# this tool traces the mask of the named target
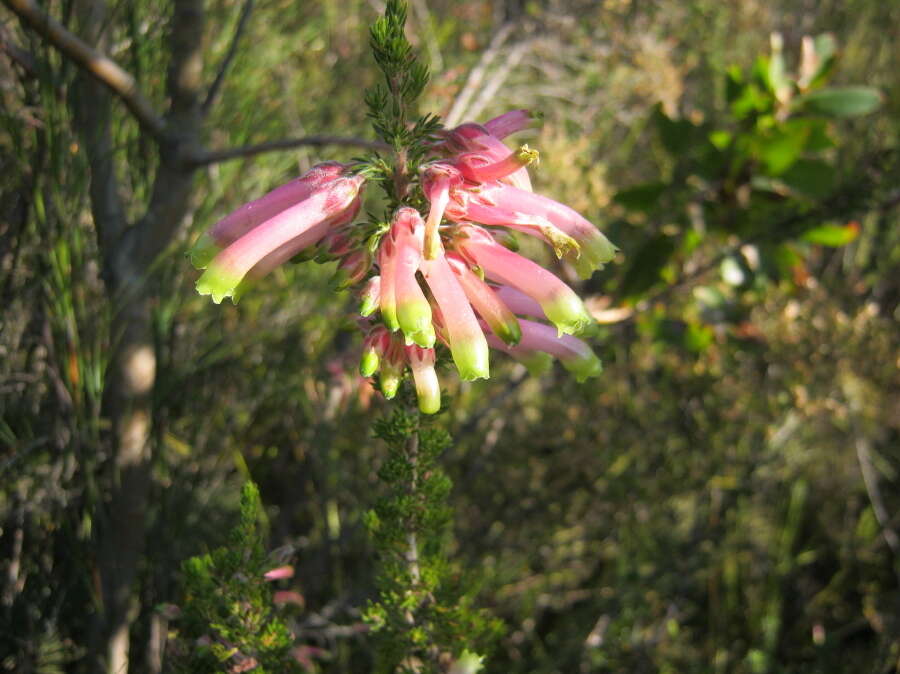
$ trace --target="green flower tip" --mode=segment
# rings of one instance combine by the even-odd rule
[[[595,327],[595,322],[586,309],[580,298],[572,290],[560,294],[552,300],[544,303],[543,308],[549,320],[557,327],[558,335],[568,334],[573,335],[584,335]]]
[[[388,372],[382,371],[379,381],[380,390],[386,399],[391,400],[396,396],[401,379],[400,374],[395,372]]]
[[[580,278],[585,279],[590,278],[594,271],[603,269],[605,264],[613,260],[619,249],[607,239],[605,235],[596,230],[596,233],[585,240],[581,241],[581,255],[569,255],[567,259],[571,262]]]
[[[464,650],[450,668],[449,674],[475,674],[483,668],[483,663],[484,657],[470,651]]]
[[[195,243],[187,253],[191,264],[197,269],[206,269],[209,264],[221,248],[215,243],[214,239],[207,234],[203,234]]]
[[[378,307],[378,304],[372,297],[368,296],[362,298],[359,308],[359,312],[362,317],[367,317],[373,314]]]
[[[395,332],[400,329],[396,308],[396,306],[384,305],[382,303],[381,310],[381,316],[385,325],[391,332]]]
[[[435,395],[418,392],[417,398],[418,402],[418,407],[421,412],[425,414],[435,414],[440,410],[441,402],[439,392]]]
[[[590,378],[599,376],[603,372],[602,362],[597,356],[592,353],[589,356],[571,359],[566,359],[562,361],[563,366],[570,372],[575,375],[576,381],[581,383]]]
[[[466,343],[451,344],[451,353],[461,379],[465,381],[470,381],[489,378],[489,355],[486,341],[482,336],[481,340],[472,340]]]
[[[378,369],[380,362],[379,356],[374,349],[368,349],[362,353],[359,368],[360,375],[364,377],[371,377]]]
[[[493,331],[502,341],[508,345],[513,346],[517,345],[520,341],[522,336],[521,328],[518,319],[514,318],[510,321],[505,321],[491,326]]]
[[[545,352],[533,352],[520,358],[521,361],[528,371],[530,376],[535,377],[540,377],[552,368],[553,360],[552,356]]]
[[[429,323],[427,326],[420,330],[414,332],[404,331],[404,341],[407,346],[415,344],[423,348],[433,348],[436,342],[436,335],[433,326]]]
[[[424,348],[430,348],[434,346],[436,338],[432,322],[432,314],[430,305],[424,299],[420,302],[404,302],[399,304],[397,308],[397,321],[404,335],[407,346],[414,343]]]
[[[227,297],[231,297],[235,305],[246,288],[241,278],[225,273],[220,267],[214,266],[209,268],[201,275],[196,284],[196,290],[201,295],[210,295],[214,303],[218,304]]]

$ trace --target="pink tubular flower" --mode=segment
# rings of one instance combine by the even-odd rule
[[[449,253],[447,259],[469,301],[473,307],[488,325],[493,333],[507,344],[513,345],[519,342],[521,335],[520,327],[517,319],[505,302],[497,295],[493,289],[471,270],[463,258],[457,254]]]
[[[411,208],[401,208],[395,213],[390,233],[394,246],[395,260],[387,262],[393,265],[395,302],[396,306],[397,323],[405,338],[407,345],[414,343],[426,348],[434,347],[435,338],[430,305],[419,285],[416,275],[423,260],[423,241],[425,225],[418,211]]]
[[[537,115],[527,110],[522,109],[509,111],[484,123],[484,128],[494,137],[501,140],[507,136],[533,126],[536,121],[540,121],[540,115]]]
[[[523,319],[520,323],[522,331],[522,338],[518,345],[512,346],[505,344],[499,340],[491,341],[491,346],[504,351],[527,364],[538,354],[544,353],[560,360],[564,367],[575,375],[577,381],[582,382],[591,377],[597,376],[603,371],[601,362],[586,343],[579,339],[568,335],[558,336],[550,326]]]
[[[199,269],[204,269],[219,250],[229,245],[258,225],[281,212],[307,198],[317,189],[326,183],[340,176],[347,166],[338,162],[325,162],[314,167],[302,176],[270,192],[258,199],[245,204],[218,222],[205,234],[199,239],[190,252],[192,264]]]
[[[497,162],[507,159],[513,152],[498,138],[491,134],[489,130],[483,126],[473,123],[465,123],[446,133],[446,139],[444,143],[445,150],[452,154],[457,155],[463,153],[475,153],[483,155],[491,162]],[[524,164],[519,166],[505,174],[502,179],[510,184],[527,191],[532,191],[531,181]]]
[[[273,603],[276,605],[285,605],[290,604],[298,606],[302,608],[305,604],[305,599],[301,594],[295,591],[284,590],[282,591],[276,591],[273,595]]]
[[[216,304],[226,297],[235,297],[239,285],[246,275],[259,264],[264,266],[257,271],[264,273],[288,259],[304,248],[317,243],[336,225],[346,225],[355,215],[359,207],[359,194],[363,181],[361,176],[346,176],[330,164],[323,168],[317,167],[316,180],[311,179],[289,192],[292,198],[301,194],[301,200],[286,207],[288,193],[277,190],[254,203],[255,208],[226,218],[228,222],[214,226],[207,237],[218,245],[227,245],[206,266],[206,270],[197,283],[197,290],[202,295],[211,295]],[[207,244],[203,243],[198,254],[201,265],[208,254],[201,249]],[[260,222],[257,217],[265,218]]]
[[[264,578],[269,581],[291,578],[294,574],[294,568],[290,565],[283,565],[285,566],[278,567],[269,571],[264,574]]]
[[[367,317],[374,313],[380,304],[381,284],[381,276],[373,276],[365,284],[359,294],[360,302],[359,312],[361,316]]]
[[[585,332],[593,325],[593,321],[579,297],[563,282],[544,268],[498,244],[486,230],[470,225],[461,228],[456,241],[459,250],[483,269],[489,279],[514,287],[537,301],[548,319],[555,324],[560,334],[579,334]]]
[[[616,248],[589,221],[567,206],[533,193],[527,167],[537,163],[538,153],[524,145],[512,150],[501,139],[531,126],[536,117],[526,110],[514,110],[481,124],[467,123],[437,133],[439,140],[428,146],[426,161],[418,165],[419,179],[405,182],[409,203],[427,202],[427,211],[402,205],[389,215],[390,222],[371,221],[353,224],[361,208],[360,193],[367,175],[380,181],[388,177],[383,165],[373,162],[354,167],[334,162],[321,163],[299,178],[232,212],[203,235],[191,252],[192,263],[204,270],[196,289],[217,303],[227,296],[236,302],[249,283],[289,260],[337,261],[337,287],[356,286],[364,338],[359,370],[361,377],[378,376],[378,387],[387,399],[394,398],[405,375],[411,372],[421,412],[432,415],[441,408],[441,394],[435,366],[437,340],[448,347],[461,379],[472,380],[489,377],[489,348],[495,348],[519,359],[535,372],[556,358],[580,380],[600,374],[600,362],[586,343],[569,335],[586,333],[595,323],[577,294],[554,274],[516,252],[514,232],[520,231],[544,240],[584,278],[613,258]],[[268,580],[291,577],[292,567],[281,567],[264,574]]]
[[[575,211],[564,205],[545,197],[498,182],[492,182],[480,186],[479,190],[468,195],[450,195],[453,204],[446,212],[446,217],[458,222],[471,221],[486,225],[504,226],[543,238],[552,245],[557,255],[568,259],[582,278],[589,278],[595,269],[600,269],[615,256],[616,249],[596,227]]]
[[[406,355],[414,379],[417,395],[418,405],[421,412],[428,414],[433,414],[439,411],[441,402],[440,395],[440,386],[435,369],[435,350],[430,348],[425,349],[415,345],[405,347]]]
[[[395,265],[396,261],[395,246],[390,235],[386,235],[382,241],[378,253],[378,262],[381,280],[379,298],[379,306],[381,317],[384,323],[392,332],[400,329],[396,311],[395,276]]]
[[[441,312],[451,353],[460,376],[464,380],[471,380],[489,377],[489,358],[487,342],[466,295],[444,256],[440,255],[434,259],[423,261],[422,269],[427,283]]]
[[[426,259],[435,259],[443,250],[438,233],[438,229],[449,203],[451,190],[459,188],[463,182],[462,174],[455,166],[442,162],[436,162],[427,166],[423,171],[422,187],[426,197],[430,203],[429,213],[426,222],[424,241],[424,254]]]

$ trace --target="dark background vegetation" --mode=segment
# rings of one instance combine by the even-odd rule
[[[449,372],[442,378],[453,400],[444,422],[456,440],[441,460],[454,482],[453,565],[506,627],[486,667],[489,672],[894,672],[900,661],[900,356],[897,324],[900,283],[898,122],[900,115],[899,5],[881,0],[451,2],[411,0],[410,34],[435,72],[423,106],[457,123],[524,106],[545,113],[544,125],[521,138],[542,152],[536,187],[586,214],[623,249],[620,260],[584,284],[563,268],[603,325],[595,345],[605,364],[605,375],[580,386],[558,369],[535,378],[497,355],[490,381],[460,385]],[[298,265],[279,270],[235,306],[215,306],[192,291],[195,277],[182,253],[197,234],[230,210],[326,158],[349,159],[361,149],[304,145],[220,162],[200,151],[322,134],[369,140],[362,91],[376,79],[365,38],[380,2],[209,1],[173,2],[63,0],[44,4],[49,14],[123,65],[168,125],[155,131],[3,7],[0,23],[0,672],[98,671],[107,653],[130,653],[130,671],[164,672],[163,637],[178,624],[165,604],[180,603],[179,566],[186,558],[222,544],[236,517],[240,485],[250,477],[259,484],[271,525],[269,546],[276,560],[294,563],[305,604],[294,626],[301,640],[329,652],[314,665],[324,672],[366,671],[372,658],[358,614],[372,593],[374,563],[362,516],[382,489],[375,475],[385,448],[371,438],[370,424],[387,406],[354,372],[359,351],[350,295],[330,289],[331,266]],[[797,71],[803,36],[831,33],[839,51],[830,84],[876,86],[884,96],[879,110],[863,116],[804,113],[766,89],[767,67],[751,72],[778,32],[788,71]],[[227,69],[221,67],[248,5],[240,39]],[[219,71],[222,85],[204,104]]]

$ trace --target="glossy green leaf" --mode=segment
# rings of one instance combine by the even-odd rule
[[[792,166],[800,157],[804,151],[810,134],[811,128],[806,120],[793,120],[781,127],[776,129],[761,142],[761,158],[765,165],[767,172],[771,175],[779,175]]]
[[[859,233],[859,226],[855,223],[850,223],[846,225],[839,225],[827,224],[805,231],[801,238],[805,241],[810,243],[832,247],[839,247],[847,244],[856,239]]]
[[[860,86],[850,86],[837,88],[831,87],[818,90],[805,95],[796,100],[796,105],[804,110],[833,117],[839,117],[844,118],[865,115],[875,111],[882,103],[882,94],[875,88]]]

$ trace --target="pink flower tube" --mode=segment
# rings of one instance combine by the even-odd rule
[[[313,192],[329,182],[339,177],[348,166],[337,162],[325,162],[315,166],[301,176],[279,187],[260,198],[243,205],[218,222],[205,234],[199,239],[190,252],[191,261],[195,268],[204,269],[219,250],[226,247],[258,225],[310,196]]]
[[[467,224],[461,230],[455,241],[459,250],[483,269],[489,279],[515,287],[538,302],[549,320],[555,324],[560,334],[581,334],[594,324],[577,294],[557,277],[539,265],[497,244],[486,230]]]
[[[484,123],[484,128],[493,136],[501,140],[507,136],[535,125],[535,122],[540,122],[541,116],[523,109],[509,111]]]
[[[496,162],[507,158],[513,153],[501,140],[493,135],[483,126],[473,123],[465,123],[448,132],[445,146],[451,154],[470,152],[486,155],[489,159]],[[528,191],[532,189],[530,178],[523,164],[503,176],[504,181],[521,189]]]
[[[415,384],[419,409],[426,414],[433,414],[439,411],[441,402],[440,395],[440,386],[435,369],[435,352],[432,348],[425,349],[415,345],[405,347],[406,354]]]
[[[426,348],[433,347],[435,340],[430,305],[419,285],[416,275],[423,258],[422,248],[425,225],[418,211],[411,208],[401,208],[395,213],[390,235],[395,244],[395,260],[393,260],[394,288],[397,322],[404,335],[407,344],[414,343]]]
[[[327,233],[330,226],[343,215],[358,208],[356,204],[363,179],[359,176],[339,176],[321,185],[311,192],[307,198],[260,223],[229,245],[212,260],[197,283],[197,291],[202,295],[211,295],[214,302],[218,303],[226,297],[234,298],[236,289],[248,272],[269,255],[278,251],[278,259],[288,259],[296,245],[312,245]]]
[[[506,343],[513,345],[519,342],[521,336],[521,332],[517,318],[510,309],[494,291],[490,286],[471,270],[463,258],[454,253],[447,253],[447,259],[467,297],[472,306],[490,327],[491,331]]]
[[[535,354],[544,353],[558,359],[567,370],[573,373],[580,383],[588,378],[598,376],[603,371],[601,362],[586,343],[579,339],[568,335],[559,336],[552,327],[523,319],[520,323],[522,331],[522,338],[518,345],[510,346],[498,340],[491,341],[491,346],[503,351],[527,364],[534,359]]]
[[[471,380],[489,377],[489,356],[487,342],[466,295],[444,256],[441,255],[432,260],[423,260],[422,268],[426,281],[440,309],[441,316],[446,329],[451,353],[461,378],[465,380]]]
[[[468,195],[457,197],[451,207],[446,210],[446,217],[458,222],[471,221],[487,225],[505,226],[545,238],[554,248],[558,256],[568,259],[582,278],[589,278],[595,269],[600,269],[615,256],[616,248],[596,227],[571,208],[543,196],[498,182],[492,182],[480,186],[479,190]],[[451,192],[451,200],[456,196]]]

